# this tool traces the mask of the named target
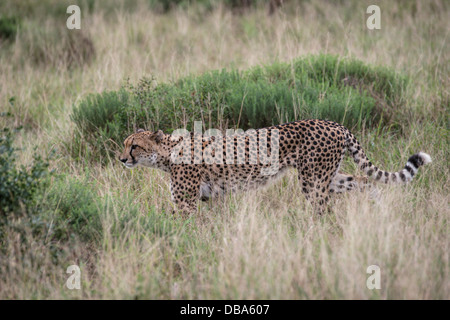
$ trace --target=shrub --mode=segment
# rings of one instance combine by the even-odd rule
[[[328,55],[302,57],[289,63],[277,63],[268,66],[252,68],[244,71],[226,70],[208,72],[199,76],[188,76],[173,83],[157,83],[152,79],[143,79],[135,86],[129,83],[120,92],[108,92],[89,96],[74,108],[72,118],[87,142],[91,151],[96,152],[107,141],[120,142],[138,127],[154,130],[159,129],[170,132],[181,127],[192,129],[194,121],[203,120],[205,127],[223,128],[235,126],[243,129],[258,128],[305,118],[324,118],[338,122],[352,129],[354,127],[395,124],[395,115],[399,113],[402,102],[401,95],[408,79],[385,68],[368,66],[359,61]]]
[[[128,123],[125,128],[121,128],[123,121],[116,119],[120,112],[125,114],[120,117],[125,120],[128,115],[133,120],[133,114],[127,112],[130,106],[130,100],[129,93],[124,90],[121,90],[116,92],[112,91],[89,95],[78,105],[73,110],[71,117],[80,131],[75,133],[75,144],[77,148],[86,144],[91,147],[94,153],[97,154],[109,146],[110,141],[120,141],[125,131],[129,129]]]
[[[0,41],[3,40],[11,40],[16,37],[15,36],[19,27],[20,22],[19,18],[15,17],[0,17]]]
[[[12,130],[8,128],[3,128],[2,136],[0,138],[0,225],[5,224],[10,219],[21,216],[35,214],[36,206],[36,195],[48,184],[46,179],[50,173],[48,169],[49,163],[36,153],[33,157],[33,162],[28,168],[24,166],[17,167],[16,162],[18,149],[13,146],[14,135],[18,129]]]

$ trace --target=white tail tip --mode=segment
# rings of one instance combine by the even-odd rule
[[[423,162],[424,165],[432,162],[432,160],[430,156],[431,155],[427,155],[429,154],[423,152],[419,152],[419,156],[422,158]]]

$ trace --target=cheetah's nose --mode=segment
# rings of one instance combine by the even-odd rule
[[[127,159],[125,158],[123,159],[119,159],[121,162],[126,163]]]

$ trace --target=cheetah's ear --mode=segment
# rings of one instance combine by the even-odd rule
[[[159,130],[153,134],[152,138],[154,138],[157,143],[160,143],[164,137],[164,134],[162,130]]]
[[[140,133],[145,132],[145,130],[141,128],[139,128],[136,132],[136,133]]]

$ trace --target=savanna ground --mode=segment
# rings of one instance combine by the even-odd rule
[[[449,268],[449,146],[449,3],[445,1],[290,1],[270,15],[265,1],[244,9],[233,5],[234,1],[208,2],[164,8],[163,1],[98,2],[80,1],[82,30],[66,30],[67,2],[49,1],[2,1],[0,7],[2,36],[0,40],[0,126],[11,131],[4,131],[1,142],[0,299],[409,299],[450,299]],[[434,163],[422,168],[411,184],[404,186],[379,186],[376,198],[368,192],[348,194],[334,198],[330,214],[315,216],[302,194],[294,171],[269,188],[249,193],[228,195],[224,201],[200,204],[198,213],[185,220],[172,215],[167,173],[145,168],[125,170],[114,154],[121,151],[121,140],[131,133],[139,121],[152,130],[162,126],[169,131],[200,119],[207,124],[250,126],[263,120],[274,124],[316,113],[345,124],[356,134],[373,163],[385,170],[401,170],[410,155],[421,150],[431,155]],[[225,96],[220,96],[221,85],[209,89],[208,71],[227,69],[250,73],[225,83],[239,83]],[[366,8],[372,3],[381,7],[382,30],[366,29]],[[66,267],[74,264],[81,267],[81,290],[68,290]],[[381,267],[381,290],[368,290],[366,268],[372,264]],[[340,61],[362,78],[338,79]],[[251,107],[235,93],[247,84],[252,89],[242,94],[256,97]],[[305,57],[311,71],[297,70],[295,62]],[[254,76],[256,66],[271,66],[261,79]],[[202,103],[189,105],[188,96],[201,92]],[[343,171],[358,174],[354,164],[346,160]],[[337,71],[324,75],[327,62]],[[259,97],[259,86],[273,95]],[[111,91],[112,97],[93,95]],[[157,98],[152,106],[145,103],[152,97]],[[203,89],[190,90],[201,82]],[[342,80],[354,82],[340,87]],[[129,103],[136,109],[123,109]],[[289,77],[306,75],[299,80]],[[146,101],[136,104],[136,97]],[[186,91],[180,81],[188,83]]]

